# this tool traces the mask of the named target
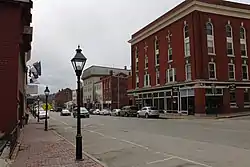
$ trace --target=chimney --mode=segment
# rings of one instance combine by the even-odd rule
[[[112,77],[113,74],[113,70],[109,70],[111,71],[109,72]]]
[[[124,66],[124,69],[127,70],[127,66]]]

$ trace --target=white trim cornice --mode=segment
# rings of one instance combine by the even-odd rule
[[[206,3],[194,0],[188,4],[187,4],[183,7],[168,15],[162,20],[148,28],[143,31],[127,42],[131,43],[133,45],[139,42],[153,34],[173,23],[177,21],[191,13],[195,11],[197,11],[221,15],[232,17],[242,18],[246,19],[250,19],[250,10],[243,9],[230,7],[221,5],[218,5]]]

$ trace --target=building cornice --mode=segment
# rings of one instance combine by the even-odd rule
[[[173,12],[168,15],[163,19],[155,24],[146,29],[132,37],[133,38],[127,42],[131,43],[133,45],[152,35],[160,30],[177,21],[191,13],[195,11],[197,11],[215,14],[227,16],[232,17],[242,18],[246,19],[250,19],[250,10],[233,7],[226,6],[215,4],[211,4],[203,2],[197,1],[192,1],[181,8]]]

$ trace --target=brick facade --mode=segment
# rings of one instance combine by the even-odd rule
[[[125,105],[128,105],[129,103],[129,99],[127,95],[128,81],[128,77],[127,75],[123,73],[119,73],[115,75],[114,76],[112,70],[110,74],[111,75],[101,78],[103,89],[103,107],[106,108],[112,108],[110,109],[120,108]]]
[[[64,107],[64,104],[67,102],[72,101],[72,90],[68,88],[60,90],[56,93],[55,98],[55,103],[56,107]]]
[[[26,35],[28,34],[23,33],[25,26],[30,26],[31,19],[31,15],[30,11],[32,7],[32,1],[26,3],[14,1],[6,1],[4,0],[0,2],[0,21],[1,25],[0,30],[0,74],[1,78],[0,87],[1,94],[0,98],[2,115],[0,119],[0,131],[8,132],[12,130],[17,124],[21,119],[24,113],[26,106],[26,94],[25,90],[26,84],[26,62],[30,59],[27,55],[31,48],[30,44],[32,39],[32,34]]]
[[[133,35],[130,41],[131,45],[132,79],[132,87],[128,94],[134,95],[139,106],[154,105],[159,108],[176,112],[180,112],[184,111],[190,114],[206,114],[223,113],[243,111],[245,107],[249,107],[249,98],[248,88],[250,88],[249,75],[247,80],[243,80],[243,76],[242,65],[244,64],[248,67],[249,62],[248,54],[243,58],[241,52],[240,28],[244,27],[245,31],[246,53],[250,47],[250,43],[248,40],[250,36],[250,16],[242,10],[250,11],[250,6],[219,0],[210,1],[202,0],[187,0],[161,17]],[[229,64],[234,64],[235,68],[235,79],[229,80]],[[228,55],[227,44],[231,39],[233,46],[233,55]],[[226,25],[232,26],[232,38],[227,38]],[[208,29],[207,23],[211,23],[213,31],[213,35],[207,35]],[[215,64],[214,70],[209,69],[209,64]],[[188,77],[187,69],[191,70],[191,74],[189,80]],[[214,53],[207,53],[210,48],[214,49]],[[157,64],[157,55],[159,51],[159,64]],[[157,68],[159,71],[159,80],[157,80]],[[172,75],[175,76],[175,80],[171,83]],[[212,45],[211,39],[215,45],[208,48],[208,45]],[[241,12],[232,12],[240,8]],[[172,69],[174,69],[173,73],[167,71]],[[212,80],[211,75],[217,75]],[[146,66],[146,59],[148,59],[148,65]],[[172,61],[168,58],[172,55]],[[150,79],[147,79],[147,73]],[[237,90],[233,90],[234,86]],[[191,69],[187,66],[190,65]]]

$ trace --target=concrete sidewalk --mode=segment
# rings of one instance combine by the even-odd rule
[[[239,117],[250,116],[250,112],[241,112],[239,113],[234,113],[224,114],[220,114],[216,116],[216,115],[201,116],[187,115],[183,115],[175,113],[162,114],[161,113],[160,118],[165,119],[219,119],[234,118]]]
[[[43,122],[37,123],[32,117],[29,124],[25,126],[23,132],[20,136],[22,140],[16,158],[11,166],[14,167],[73,167],[105,167],[99,161],[90,156],[83,153],[84,161],[75,162],[75,147],[64,139],[55,133],[52,128],[48,131],[44,131],[44,126]]]

